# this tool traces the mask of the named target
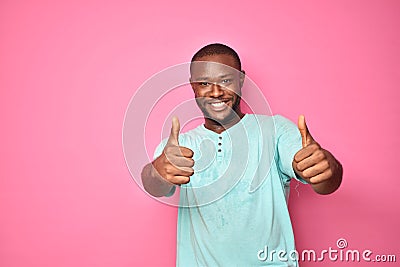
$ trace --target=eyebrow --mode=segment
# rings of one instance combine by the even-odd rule
[[[229,77],[234,76],[234,74],[224,74],[226,75],[222,75],[218,77],[221,78],[221,79]]]
[[[218,78],[222,79],[233,76],[235,75],[231,73],[229,74],[224,74],[217,77]],[[206,81],[211,77],[198,77],[194,80],[199,81]]]

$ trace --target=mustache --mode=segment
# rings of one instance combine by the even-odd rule
[[[204,102],[226,102],[230,100],[233,100],[233,98],[219,97],[196,97],[196,101],[197,100]]]
[[[217,102],[226,102],[231,101],[233,104],[232,108],[235,110],[240,106],[241,101],[241,97],[237,95],[237,97],[235,98],[217,97],[196,97],[195,100],[197,104],[202,111],[205,111],[205,105]]]

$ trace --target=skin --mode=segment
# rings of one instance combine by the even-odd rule
[[[245,76],[244,71],[238,70],[238,64],[231,55],[213,55],[203,57],[199,59],[202,63],[196,64],[192,69],[190,81],[197,103],[204,115],[206,128],[217,133],[220,133],[239,122],[244,115],[240,109],[241,91]],[[215,110],[212,106],[212,102],[224,102],[224,108],[221,110]],[[202,62],[215,62],[210,64]]]
[[[241,91],[246,74],[240,68],[231,55],[210,55],[197,59],[205,63],[194,64],[191,73],[190,82],[198,105],[204,115],[206,128],[219,134],[240,121],[244,115],[240,109]],[[193,153],[191,149],[179,145],[179,137],[180,125],[178,120],[175,116],[172,121],[171,133],[163,152],[158,158],[144,167],[142,173],[142,179],[145,189],[154,196],[158,197],[167,195],[174,185],[180,185],[190,182],[190,177],[194,172],[193,168],[194,164]],[[337,190],[341,183],[343,171],[341,165],[330,152],[322,148],[312,137],[305,122],[305,118],[301,115],[298,122],[298,126],[302,139],[302,148],[295,155],[292,162],[293,168],[297,176],[301,177],[311,185],[315,192],[322,194],[329,194]]]
[[[171,131],[169,138],[162,154],[151,163],[147,164],[143,169],[142,174],[142,180],[145,190],[154,196],[159,197],[167,195],[171,190],[174,185],[179,185],[188,183],[190,181],[190,177],[194,172],[193,168],[194,164],[193,155],[193,151],[190,149],[179,145],[178,136],[179,138],[180,125],[177,118],[173,116]]]
[[[298,151],[295,155],[292,164],[294,170],[296,174],[308,182],[317,193],[322,194],[328,194],[332,193],[338,189],[341,183],[343,174],[343,169],[340,163],[329,151],[322,148],[314,139],[311,135],[306,124],[304,115],[299,115],[298,128],[302,137],[302,144],[303,148]]]

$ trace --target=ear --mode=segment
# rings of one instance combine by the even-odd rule
[[[245,76],[245,71],[243,70],[241,70],[240,75],[240,87],[241,89],[244,83],[245,79],[246,74]]]

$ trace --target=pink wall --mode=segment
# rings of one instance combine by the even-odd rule
[[[121,141],[122,126],[125,110],[134,92],[147,78],[166,67],[188,61],[195,50],[208,43],[219,41],[233,46],[241,55],[246,72],[263,90],[273,111],[295,120],[300,113],[306,114],[311,132],[321,144],[332,151],[344,163],[345,175],[341,190],[330,196],[317,196],[306,186],[293,187],[290,203],[298,250],[336,248],[336,239],[345,238],[351,249],[370,249],[376,254],[396,254],[400,262],[398,245],[400,216],[397,169],[400,131],[399,127],[400,71],[400,1],[377,0],[283,1],[236,1],[205,1],[195,4],[190,1],[145,1],[143,5],[129,1],[1,1],[0,6],[0,148],[0,266],[173,266],[175,259],[176,209],[153,200],[143,193],[131,177],[125,164]],[[364,266],[364,263],[335,262],[335,266]],[[305,262],[301,266],[327,266],[326,262]],[[153,149],[159,140],[155,134],[148,145]],[[388,263],[379,265],[396,266]]]

